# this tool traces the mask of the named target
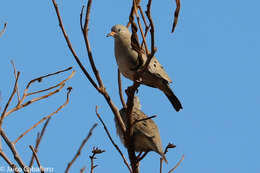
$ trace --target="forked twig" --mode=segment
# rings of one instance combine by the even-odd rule
[[[95,127],[97,126],[97,123],[95,123],[89,131],[87,136],[86,137],[82,142],[77,152],[71,161],[69,162],[65,171],[65,173],[68,173],[70,168],[75,161],[79,156],[81,153],[81,151],[84,146],[91,136]]]
[[[28,95],[32,95],[32,93],[28,93],[27,94],[30,85],[34,82],[37,81],[36,79],[42,80],[42,78],[37,78],[33,80],[30,81],[27,86],[25,90],[24,91],[23,95],[16,107],[13,108],[6,113],[5,116],[6,117],[10,114],[29,105],[35,102],[40,100],[45,99],[57,93],[65,86],[65,82],[73,77],[75,73],[75,71],[72,71],[71,75],[67,78],[62,81],[58,84],[53,87],[49,87],[53,89],[54,88],[59,87],[59,88],[53,91],[48,93],[48,94],[35,98],[32,99],[24,103],[23,102],[26,98]],[[33,92],[33,94],[35,93],[39,93],[39,91],[35,92]],[[41,92],[45,91],[46,90],[41,90]],[[47,75],[42,77],[47,77]],[[52,75],[54,75],[53,73]]]
[[[169,149],[174,148],[177,146],[171,143],[168,143],[168,144],[165,149],[164,152],[165,156],[166,154],[167,153]],[[162,170],[163,160],[164,159],[160,158],[160,173],[162,173]]]
[[[74,58],[78,64],[85,75],[91,83],[92,84],[94,88],[98,89],[98,87],[94,80],[92,78],[83,65],[79,59],[74,49],[73,48],[68,36],[64,28],[61,16],[60,15],[59,9],[57,4],[55,0],[52,0],[53,4],[55,8],[56,13],[59,23],[59,25],[62,31],[63,35],[70,50],[73,55]]]
[[[90,18],[90,12],[91,8],[92,0],[88,0],[87,7],[87,11],[85,17],[85,23],[83,28],[80,29],[82,29],[83,37],[84,35],[85,44],[87,51],[90,64],[91,64],[92,70],[93,71],[96,78],[98,82],[100,88],[103,89],[104,87],[103,83],[100,76],[99,71],[98,71],[94,62],[92,52],[91,50],[89,41],[88,36],[88,26]],[[81,25],[82,27],[83,25],[81,23]],[[82,23],[82,20],[80,22]],[[81,15],[82,17],[82,14]]]
[[[44,125],[40,133],[37,134],[36,143],[34,149],[36,153],[38,152],[38,148],[44,134],[47,126],[51,119],[51,118],[52,117],[48,118],[44,124]],[[33,164],[34,158],[34,154],[32,154],[32,155],[29,166],[31,168]]]
[[[45,172],[43,167],[41,165],[38,157],[36,152],[33,147],[34,146],[29,145],[29,147],[33,153],[33,154],[36,159],[36,161],[41,172],[42,173],[44,173]]]
[[[82,64],[72,46],[67,34],[66,33],[59,11],[58,6],[55,0],[52,0],[53,4],[55,8],[56,14],[58,18],[59,24],[68,46],[73,55],[74,58],[90,82],[96,90],[102,94],[110,107],[112,111],[118,120],[119,122],[120,128],[121,128],[124,133],[125,131],[125,126],[119,114],[118,108],[115,106],[106,90],[104,86],[102,87],[98,87],[98,86],[94,81]],[[87,15],[86,13],[87,18],[85,19],[85,24],[83,25],[82,20],[84,6],[81,11],[80,17],[81,21],[80,20],[81,25],[81,28],[84,26],[83,29],[85,28],[84,35],[84,40],[86,36],[87,38],[88,36],[88,22],[89,20],[87,19],[89,16],[90,10],[87,10]],[[88,3],[88,8],[90,9],[91,2]],[[86,39],[87,41],[84,43],[89,44],[90,44],[88,40],[88,39]],[[92,53],[90,52],[87,54],[92,56]],[[85,46],[89,47],[91,46],[87,45]],[[100,78],[96,80],[101,80],[101,78]],[[92,63],[94,64],[94,60]],[[92,66],[91,66],[92,68],[94,67]],[[90,1],[92,0],[88,0]]]
[[[68,88],[67,97],[65,103],[61,105],[58,109],[47,116],[44,117],[35,124],[30,128],[20,135],[13,143],[15,144],[24,136],[34,128],[38,126],[39,124],[43,122],[47,119],[48,119],[54,115],[55,114],[56,114],[64,107],[69,103],[69,99],[70,93],[72,88],[70,87]]]
[[[15,95],[18,83],[19,75],[20,77],[20,72],[18,72],[17,75],[14,86],[13,90],[10,97],[9,98],[7,104],[6,104],[4,109],[1,115],[0,122],[0,128],[1,128],[4,118],[7,116],[6,113],[7,110],[11,101],[12,101],[14,95]]]
[[[90,157],[89,155],[91,162],[91,167],[90,165],[91,168],[90,173],[93,173],[94,169],[99,165],[94,165],[94,159],[96,159],[95,155],[98,154],[100,154],[106,151],[104,150],[103,150],[93,147],[92,151],[92,155]]]

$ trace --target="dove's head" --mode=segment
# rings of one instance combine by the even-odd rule
[[[111,29],[111,31],[108,35],[107,33],[107,37],[112,36],[116,39],[129,39],[131,38],[131,34],[127,27],[123,26],[125,25],[116,24],[118,25],[114,25]]]

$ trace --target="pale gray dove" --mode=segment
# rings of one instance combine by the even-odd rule
[[[135,96],[134,99],[133,111],[132,112],[133,121],[142,120],[140,121],[135,123],[134,127],[133,128],[133,134],[135,151],[138,152],[146,152],[153,151],[159,154],[167,164],[167,160],[163,152],[160,136],[158,127],[152,119],[141,120],[149,117],[146,115],[140,110],[141,107],[138,96]],[[116,118],[115,119],[116,129],[122,143],[126,146],[126,143],[125,143],[123,134]],[[127,117],[126,108],[121,108],[120,113],[121,117],[125,125],[127,124]]]
[[[131,34],[127,27],[118,24],[112,27],[111,32],[107,36],[114,36],[114,45],[115,55],[119,70],[125,77],[133,81],[136,73],[137,68],[140,67],[140,61],[138,58],[138,53],[132,48],[131,43]],[[143,74],[140,82],[151,87],[157,88],[164,92],[167,97],[177,112],[178,111],[183,108],[179,100],[175,95],[169,86],[172,81],[169,77],[165,71],[163,67],[155,57],[153,57],[149,65],[147,70]],[[141,66],[146,62],[147,56],[142,52],[142,59],[144,63]]]

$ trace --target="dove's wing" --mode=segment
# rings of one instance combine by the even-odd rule
[[[150,72],[161,78],[162,78],[170,83],[172,82],[172,81],[166,72],[163,67],[159,62],[156,57],[153,57],[151,60],[151,61],[148,68]]]

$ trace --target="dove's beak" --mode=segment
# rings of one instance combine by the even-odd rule
[[[108,37],[113,36],[113,38],[116,33],[113,31],[112,31],[105,36]]]

